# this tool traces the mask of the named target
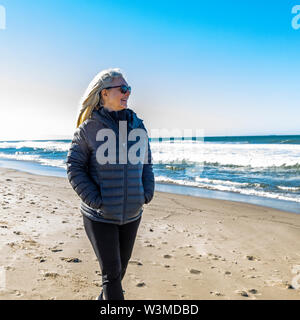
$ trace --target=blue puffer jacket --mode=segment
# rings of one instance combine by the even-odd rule
[[[147,134],[148,152],[148,163],[131,164],[130,162],[125,164],[119,164],[119,153],[118,149],[119,143],[119,128],[115,121],[103,107],[92,112],[91,118],[84,121],[76,130],[69,149],[66,162],[68,179],[72,187],[81,199],[81,213],[93,220],[121,225],[137,220],[142,214],[144,204],[148,204],[152,199],[154,194],[155,183],[152,164],[152,158],[148,134],[141,119],[137,117],[136,113],[127,107],[126,111],[128,134],[133,129],[140,128],[145,130]],[[101,164],[96,160],[96,152],[99,146],[107,141],[97,141],[96,137],[98,130],[108,128],[113,129],[116,135],[116,147],[117,159],[116,164],[111,163]],[[127,150],[136,142],[127,140]]]

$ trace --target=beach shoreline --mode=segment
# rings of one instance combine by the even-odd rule
[[[222,191],[177,184],[170,182],[156,182],[156,191],[166,192],[176,194],[189,195],[204,198],[226,200],[238,202],[254,204],[284,211],[300,214],[300,204],[297,202],[270,198],[253,195],[247,195],[236,192]],[[51,166],[47,166],[29,161],[13,160],[4,159],[0,158],[0,168],[13,169],[22,172],[26,172],[30,174],[47,177],[52,176],[67,179],[66,169]]]
[[[164,299],[197,299],[300,299],[300,291],[296,284],[300,266],[300,215],[253,204],[224,200],[213,199],[156,191],[153,199],[150,204],[145,206],[133,253],[123,283],[126,299],[143,299],[147,300]],[[0,168],[1,178],[1,204],[0,233],[1,237],[0,264],[5,274],[5,286],[0,289],[0,299],[94,299],[101,290],[101,274],[99,265],[84,230],[80,210],[80,200],[66,178],[37,175],[6,168]]]

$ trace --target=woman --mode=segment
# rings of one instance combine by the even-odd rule
[[[92,81],[88,87],[82,99],[75,133],[66,160],[68,179],[72,187],[81,199],[81,210],[85,230],[98,259],[102,273],[102,290],[97,300],[124,300],[123,290],[121,282],[124,277],[129,260],[131,256],[137,232],[141,219],[144,204],[148,204],[153,198],[155,185],[150,146],[148,136],[142,120],[138,118],[135,112],[126,106],[131,90],[119,69],[108,69],[99,73]],[[126,125],[128,133],[144,131],[146,138],[146,146],[144,156],[144,161],[135,164],[128,161],[119,163],[120,158],[137,142],[127,138]],[[104,163],[103,159],[110,160]],[[118,143],[124,141],[123,145]],[[106,157],[113,155],[116,157]],[[104,137],[108,138],[105,142]]]

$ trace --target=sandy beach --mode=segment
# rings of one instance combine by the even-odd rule
[[[147,300],[164,299],[200,299],[300,299],[300,215],[260,206],[243,203],[156,192],[152,202],[145,206],[133,253],[123,284],[126,299],[143,299]],[[5,277],[5,286],[0,289],[0,299],[95,299],[101,289],[101,274],[99,265],[83,227],[82,216],[79,210],[80,200],[66,178],[40,176],[10,169],[0,168],[0,187],[1,199],[0,232],[1,239],[0,258],[1,275]]]

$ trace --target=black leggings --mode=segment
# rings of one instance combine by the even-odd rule
[[[121,281],[124,278],[129,260],[131,256],[137,232],[141,220],[141,216],[138,220],[122,225],[94,221],[83,215],[83,221],[85,230],[94,250],[99,262],[102,273],[102,283],[104,295],[106,300],[124,300],[123,291]]]

